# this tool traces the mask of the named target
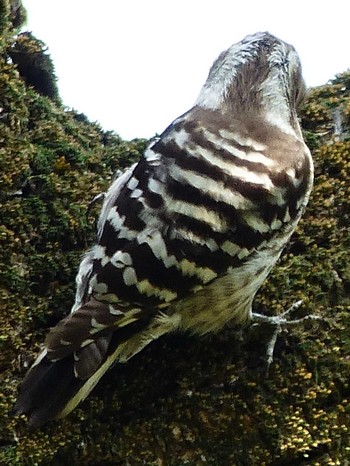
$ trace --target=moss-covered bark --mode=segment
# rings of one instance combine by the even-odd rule
[[[300,298],[305,302],[297,314],[316,313],[325,319],[320,322],[312,322],[284,331],[278,341],[273,365],[265,378],[263,357],[269,328],[227,329],[217,335],[202,339],[172,334],[154,343],[126,365],[117,367],[108,374],[85,402],[66,419],[33,432],[28,430],[25,420],[11,417],[9,413],[20,381],[39,348],[46,330],[69,311],[74,291],[74,275],[83,250],[93,243],[96,210],[87,216],[87,206],[94,196],[105,189],[116,171],[135,160],[144,147],[144,141],[125,142],[75,112],[63,110],[58,104],[27,87],[8,57],[14,38],[10,35],[3,41],[0,56],[0,298],[1,316],[0,339],[0,464],[21,465],[161,465],[165,466],[196,465],[343,465],[350,460],[350,439],[349,435],[350,315],[349,219],[350,215],[350,72],[343,73],[332,83],[312,90],[303,112],[303,126],[316,163],[316,181],[311,201],[301,224],[275,270],[259,294],[255,304],[257,310],[271,314],[280,312]],[[334,135],[335,109],[339,113]]]

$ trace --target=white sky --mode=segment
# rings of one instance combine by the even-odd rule
[[[28,11],[28,21],[25,28],[47,44],[56,69],[60,93],[64,104],[86,114],[90,120],[99,122],[105,130],[115,130],[122,138],[150,137],[163,131],[172,120],[191,107],[198,94],[212,63],[219,53],[248,34],[266,30],[295,46],[302,60],[305,80],[309,86],[324,84],[336,74],[350,68],[350,28],[349,24],[350,0],[321,1],[317,0],[230,0],[21,0]]]

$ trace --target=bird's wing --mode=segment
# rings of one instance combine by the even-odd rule
[[[219,135],[217,129],[222,123],[209,127],[214,115],[193,109],[173,123],[145,152],[140,161],[111,186],[103,207],[99,223],[98,242],[87,257],[89,272],[84,282],[86,303],[52,329],[45,341],[50,359],[58,359],[89,345],[113,330],[137,325],[147,326],[158,311],[165,314],[171,305],[196,293],[218,277],[225,275],[230,268],[240,267],[259,248],[291,223],[291,218],[297,215],[297,202],[305,188],[305,182],[296,183],[272,171],[273,162],[263,144],[252,141],[231,139],[236,129],[234,123]],[[297,152],[298,147],[286,140],[284,150]],[[277,242],[273,255],[278,255],[285,241]]]
[[[93,269],[94,259],[94,250],[88,250],[82,259],[76,278],[76,290],[75,301],[70,312],[74,312],[82,306],[89,298],[89,283]],[[97,225],[97,239],[99,239],[104,229],[106,219],[111,208],[114,204],[119,194],[131,176],[136,164],[134,164],[128,168],[117,177],[111,185],[106,193],[101,194],[104,199]]]

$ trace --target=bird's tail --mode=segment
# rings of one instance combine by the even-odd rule
[[[78,310],[64,319],[53,328],[47,337],[44,350],[39,356],[24,378],[14,410],[14,414],[26,414],[32,427],[37,427],[51,420],[62,418],[71,412],[91,391],[109,368],[116,362],[125,362],[155,338],[163,334],[167,330],[155,331],[154,325],[149,325],[153,315],[145,317],[134,312],[128,317],[126,313],[114,313],[107,304],[99,303],[93,300],[83,306]],[[106,325],[102,325],[104,311],[108,312],[110,320],[104,319]],[[99,312],[95,314],[96,306]],[[115,317],[113,322],[111,315]]]

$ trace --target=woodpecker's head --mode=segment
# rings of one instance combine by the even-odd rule
[[[207,80],[200,93],[196,105],[205,108],[238,115],[246,114],[263,116],[271,123],[280,127],[283,131],[297,130],[298,126],[296,115],[296,109],[305,96],[306,87],[302,77],[300,60],[293,46],[279,39],[267,32],[261,32],[248,36],[222,53],[211,67]]]

